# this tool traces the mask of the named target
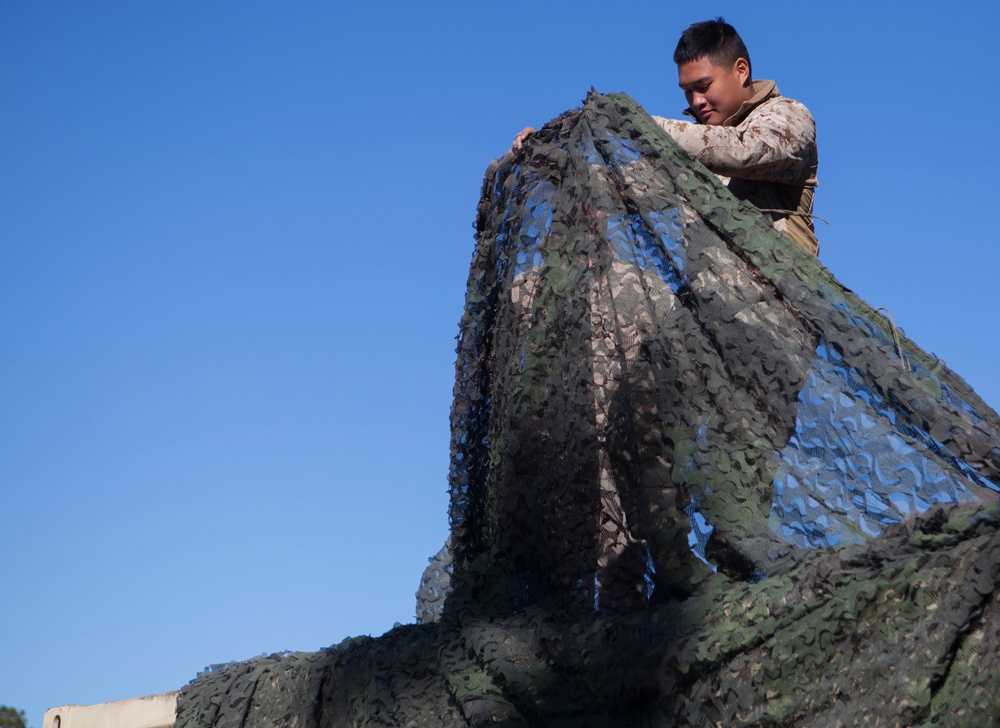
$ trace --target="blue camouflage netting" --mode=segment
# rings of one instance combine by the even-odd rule
[[[452,420],[450,539],[421,579],[417,624],[398,627],[378,638],[354,638],[319,652],[272,655],[206,672],[180,693],[177,727],[542,726],[669,728],[673,726],[1000,726],[1000,418],[959,378],[842,285],[813,257],[775,231],[759,211],[741,202],[682,150],[627,96],[594,94],[535,134],[523,150],[492,163],[484,181],[458,351]]]

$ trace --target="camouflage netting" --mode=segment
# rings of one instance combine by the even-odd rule
[[[680,726],[993,725],[1000,722],[1000,473],[1000,420],[962,380],[893,327],[675,146],[628,96],[591,94],[583,106],[546,125],[521,152],[494,163],[486,173],[459,347],[452,426],[451,545],[435,557],[422,582],[417,623],[313,653],[285,654],[234,664],[203,674],[181,693],[177,726]]]

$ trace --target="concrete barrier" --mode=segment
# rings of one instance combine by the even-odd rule
[[[172,728],[174,722],[178,691],[175,691],[89,706],[69,705],[49,709],[44,713],[43,728]]]

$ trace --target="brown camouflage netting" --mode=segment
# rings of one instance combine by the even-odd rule
[[[177,726],[676,726],[993,725],[1000,721],[1000,545],[998,418],[959,378],[902,336],[897,344],[889,324],[677,147],[629,97],[590,94],[583,107],[548,124],[521,152],[494,163],[486,174],[460,340],[452,421],[452,538],[422,580],[417,625],[402,626],[376,639],[354,639],[319,653],[275,655],[206,672],[181,693]]]

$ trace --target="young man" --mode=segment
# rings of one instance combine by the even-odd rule
[[[692,24],[682,35],[673,56],[678,68],[678,82],[690,107],[685,112],[697,123],[653,117],[679,144],[719,177],[734,195],[755,205],[770,217],[775,228],[811,253],[818,254],[818,244],[811,217],[818,161],[814,121],[806,106],[781,96],[773,81],[753,81],[749,53],[735,29],[721,18]],[[528,127],[515,137],[514,148],[518,148],[535,129]]]
[[[734,195],[755,205],[771,217],[774,227],[813,254],[818,253],[818,244],[811,217],[818,162],[815,127],[811,114],[802,104],[781,96],[773,81],[753,81],[748,50],[735,29],[721,18],[693,24],[682,34],[674,54],[678,70],[678,82],[689,105],[685,113],[693,117],[697,124],[655,117],[655,121],[685,149],[720,177]]]

